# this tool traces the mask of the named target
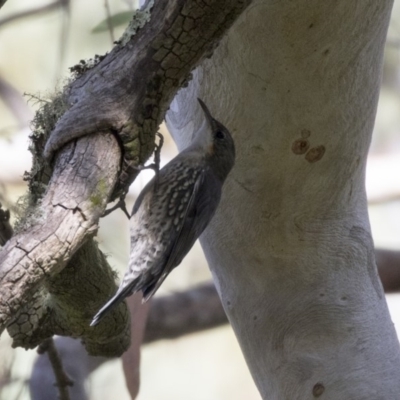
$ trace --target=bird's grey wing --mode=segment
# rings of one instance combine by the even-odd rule
[[[156,292],[167,276],[175,267],[179,265],[213,217],[219,203],[221,194],[221,183],[215,176],[210,169],[204,168],[201,172],[191,188],[191,194],[188,202],[181,222],[169,249],[161,274],[154,284],[148,287],[143,292],[145,302]]]
[[[154,179],[147,184],[137,199],[132,213],[131,246],[129,266],[117,292],[98,312],[93,319],[91,325],[96,325],[106,313],[119,304],[124,298],[137,291],[142,290],[145,300],[151,297],[161,284],[172,269],[178,265],[193,245],[208,223],[214,213],[219,201],[221,184],[214,180],[214,176],[209,170],[196,168],[186,169],[183,175],[180,163],[174,162],[160,172],[159,181],[159,190],[154,190]],[[154,219],[155,214],[162,216],[160,220]]]
[[[180,179],[177,175],[179,172],[179,168],[176,167],[183,163],[180,161],[185,158],[185,154],[183,153],[179,154],[171,161],[160,170],[158,172],[146,185],[142,190],[137,198],[133,207],[131,216],[136,214],[149,192],[154,191],[156,185],[160,186],[160,192],[167,190],[167,186],[169,186],[171,181]]]

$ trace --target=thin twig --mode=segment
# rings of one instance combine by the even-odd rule
[[[59,400],[70,400],[68,386],[73,386],[73,382],[66,373],[63,368],[62,361],[54,343],[53,338],[48,338],[41,343],[38,347],[37,351],[39,354],[43,354],[47,352],[49,360],[51,364],[55,377],[56,381],[55,386],[57,386],[59,391]]]
[[[28,126],[33,114],[31,110],[27,104],[19,90],[18,90],[10,83],[4,79],[4,77],[0,76],[0,96],[3,101],[9,109],[17,121],[20,127],[24,127]]]
[[[46,100],[42,98],[37,95],[24,92],[23,95],[24,96],[28,98],[27,102],[34,100],[33,104],[51,103],[51,101],[50,100]]]
[[[108,0],[104,0],[104,5],[106,12],[107,19],[107,23],[110,35],[111,40],[111,44],[113,44],[115,40],[114,37],[114,33],[112,24],[111,19],[111,13],[109,5]]]
[[[63,5],[64,1],[62,0],[57,0],[53,2],[40,7],[34,8],[18,13],[9,16],[0,20],[0,27],[5,27],[3,26],[14,21],[20,19],[27,17],[30,17],[34,15],[41,14],[52,11]]]
[[[62,75],[62,69],[64,65],[65,58],[68,46],[69,34],[70,30],[71,14],[70,0],[61,0],[61,4],[60,4],[63,8],[61,27],[60,38],[59,54],[58,65],[56,69],[57,77]]]

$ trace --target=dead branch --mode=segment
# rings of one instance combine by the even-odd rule
[[[30,215],[21,229],[5,246],[0,254],[0,333],[6,326],[14,340],[14,346],[33,347],[48,337],[57,334],[83,338],[90,354],[115,355],[121,354],[129,344],[128,317],[125,304],[120,306],[98,327],[88,329],[88,322],[95,311],[115,289],[110,268],[90,238],[95,234],[98,221],[108,201],[124,193],[137,174],[136,166],[146,161],[154,147],[154,136],[174,94],[189,78],[189,72],[206,56],[210,56],[223,34],[252,0],[162,0],[147,3],[147,11],[134,18],[118,45],[94,66],[81,65],[74,70],[78,76],[52,104],[61,104],[61,109],[47,104],[47,112],[36,117],[38,129],[34,136],[34,167],[29,177],[31,200]],[[50,158],[61,148],[55,160],[54,172],[45,162],[42,155],[47,140],[45,155]],[[122,147],[122,172],[118,173],[121,157],[114,136]],[[101,258],[102,269],[95,264]]]
[[[57,160],[52,178],[49,184],[45,195],[31,220],[31,224],[7,242],[0,254],[1,265],[2,291],[1,301],[8,309],[8,330],[14,341],[12,346],[21,346],[25,348],[34,348],[45,339],[56,334],[82,338],[86,344],[88,351],[94,354],[105,354],[110,349],[116,354],[121,354],[129,345],[129,336],[127,331],[128,317],[126,306],[121,307],[113,317],[120,323],[107,325],[104,330],[90,329],[88,322],[98,306],[98,298],[105,300],[115,289],[112,270],[92,239],[74,255],[85,237],[94,235],[98,227],[98,219],[104,211],[107,201],[107,195],[114,186],[119,166],[119,146],[112,135],[95,135],[91,138],[87,137],[77,143],[68,145]],[[7,314],[1,314],[0,319],[6,317]],[[30,293],[29,301],[24,297]]]

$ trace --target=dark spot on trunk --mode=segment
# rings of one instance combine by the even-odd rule
[[[310,149],[307,153],[305,157],[305,159],[311,163],[313,163],[319,161],[324,155],[325,151],[325,147],[322,145]]]
[[[322,395],[325,390],[325,388],[323,384],[321,383],[316,383],[313,388],[313,390],[312,392],[314,397],[318,397]]]
[[[299,140],[295,140],[292,145],[292,152],[297,155],[305,154],[309,148],[310,145],[308,141],[303,139],[297,139]]]

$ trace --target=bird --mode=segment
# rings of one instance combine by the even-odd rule
[[[116,293],[95,315],[90,325],[94,326],[111,310],[127,297],[142,290],[143,302],[148,301],[159,288],[170,272],[179,265],[212,219],[219,204],[223,185],[235,162],[235,147],[233,139],[227,128],[213,117],[202,99],[197,99],[205,116],[201,126],[193,136],[191,143],[159,171],[140,193],[134,205],[131,216],[131,247],[128,268]]]

